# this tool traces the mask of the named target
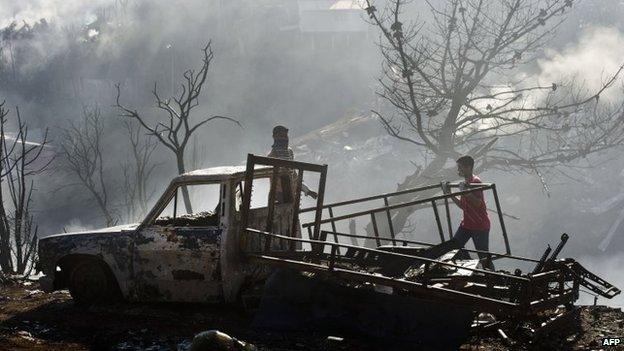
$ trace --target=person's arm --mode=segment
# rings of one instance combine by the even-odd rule
[[[314,191],[310,189],[309,188],[306,184],[302,182],[302,192],[307,196],[309,196],[315,199],[318,197],[318,194]]]
[[[450,199],[461,209],[463,209],[463,208],[460,201],[459,200],[456,196],[452,196]]]

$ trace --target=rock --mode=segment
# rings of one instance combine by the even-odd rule
[[[217,330],[212,330],[208,331],[202,332],[195,336],[191,345],[190,351],[257,351],[257,349],[254,345],[243,342]]]
[[[327,338],[327,342],[332,343],[339,343],[344,341],[344,338],[335,336],[328,336]]]
[[[35,339],[32,335],[32,334],[27,331],[19,331],[17,334],[22,338],[30,341],[34,341]]]

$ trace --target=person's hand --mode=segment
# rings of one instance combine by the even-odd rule
[[[459,185],[459,190],[462,191],[467,190],[468,188],[467,184],[464,182],[460,182]]]
[[[310,190],[306,195],[312,197],[313,199],[317,199],[318,195],[315,191]]]

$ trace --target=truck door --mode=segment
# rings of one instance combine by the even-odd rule
[[[192,302],[205,302],[218,300],[222,293],[219,263],[219,251],[223,229],[224,208],[222,198],[226,192],[226,184],[187,185],[191,205],[189,209],[184,205],[182,187],[176,189],[175,194],[160,216],[135,234],[134,277],[134,294],[138,300]]]

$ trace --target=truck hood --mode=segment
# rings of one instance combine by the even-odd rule
[[[71,232],[56,234],[48,236],[41,238],[43,240],[50,238],[61,237],[65,236],[84,235],[105,233],[109,234],[120,233],[123,231],[130,231],[135,229],[140,223],[134,223],[132,224],[127,224],[109,227],[99,229],[82,231]]]

